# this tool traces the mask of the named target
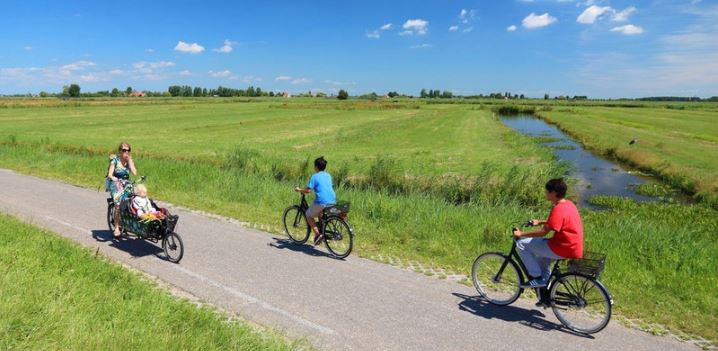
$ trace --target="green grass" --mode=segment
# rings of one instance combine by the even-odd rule
[[[367,256],[381,253],[467,273],[475,256],[487,250],[507,250],[510,244],[508,229],[514,221],[545,216],[549,206],[542,199],[542,186],[547,178],[563,173],[564,167],[552,165],[551,150],[506,128],[492,116],[491,107],[472,104],[429,104],[401,101],[395,103],[282,101],[212,103],[206,100],[148,101],[138,105],[101,103],[93,100],[76,106],[0,108],[0,128],[15,138],[0,139],[0,166],[91,187],[100,186],[106,165],[106,155],[120,138],[132,141],[139,172],[149,176],[150,195],[178,204],[262,224],[279,232],[281,209],[299,200],[290,188],[305,181],[310,172],[306,161],[323,154],[330,160],[329,170],[341,184],[339,198],[353,202],[350,220],[357,233],[357,253]],[[600,197],[594,200],[611,210],[599,212],[583,210],[587,248],[609,253],[608,267],[602,278],[615,297],[618,312],[717,340],[718,302],[714,293],[717,287],[718,244],[712,234],[718,224],[716,211],[704,205],[641,204]],[[107,119],[122,116],[132,124],[108,127]],[[551,104],[552,111],[572,107]]]
[[[95,255],[90,251],[54,234],[31,226],[5,215],[0,215],[0,317],[0,349],[7,350],[112,350],[143,349],[220,350],[288,350],[307,347],[296,342],[290,343],[274,332],[261,330],[244,322],[230,321],[225,314],[203,307],[198,307],[189,301],[177,299],[137,274]]]
[[[553,110],[538,113],[543,118],[558,125],[590,148],[610,157],[614,158],[659,175],[671,184],[695,196],[696,199],[718,207],[718,110],[714,109],[622,108],[597,107],[585,108],[581,107],[566,111]],[[639,141],[633,145],[628,144],[633,138]]]

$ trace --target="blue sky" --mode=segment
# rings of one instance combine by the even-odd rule
[[[179,1],[65,1],[59,2],[5,1],[0,10],[0,94],[61,90],[62,85],[78,82],[86,92],[131,86],[139,90],[163,90],[173,84],[213,87],[220,85],[241,88],[251,85],[277,91],[315,91],[334,92],[343,87],[353,94],[375,91],[381,94],[391,90],[416,95],[421,88],[449,90],[461,95],[505,91],[533,96],[568,94],[595,97],[633,97],[663,95],[695,95],[705,97],[718,95],[718,1],[698,0],[670,1],[532,0],[472,1],[306,1],[201,2]]]

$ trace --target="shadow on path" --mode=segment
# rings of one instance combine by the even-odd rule
[[[279,249],[284,249],[296,252],[301,252],[308,255],[318,257],[325,257],[343,261],[345,259],[340,259],[333,256],[323,251],[319,250],[313,246],[309,244],[299,244],[292,241],[288,239],[273,237],[274,242],[267,244],[271,247]]]
[[[137,239],[133,236],[129,237],[126,235],[119,239],[114,239],[112,231],[106,230],[92,230],[92,237],[99,242],[110,242],[110,246],[119,249],[128,253],[133,257],[142,257],[152,255],[164,260],[163,251],[160,247],[152,243],[142,239]]]
[[[545,319],[546,315],[540,311],[535,309],[528,309],[512,306],[500,306],[494,305],[479,296],[470,296],[459,293],[451,293],[457,297],[463,299],[458,305],[459,309],[487,319],[498,319],[509,322],[517,322],[522,325],[543,331],[552,331],[554,330],[564,332],[573,335],[590,339],[594,339],[594,336],[576,333],[565,328],[560,324],[554,323]]]

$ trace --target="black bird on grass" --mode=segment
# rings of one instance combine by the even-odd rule
[[[637,139],[632,139],[629,143],[629,145],[634,145],[637,141]]]

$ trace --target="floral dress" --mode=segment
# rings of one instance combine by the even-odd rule
[[[115,205],[118,205],[130,195],[124,191],[125,186],[125,182],[129,180],[130,175],[130,171],[129,167],[123,164],[119,156],[110,161],[110,165],[114,165],[114,169],[113,176],[119,180],[111,182],[110,190],[111,196]]]

